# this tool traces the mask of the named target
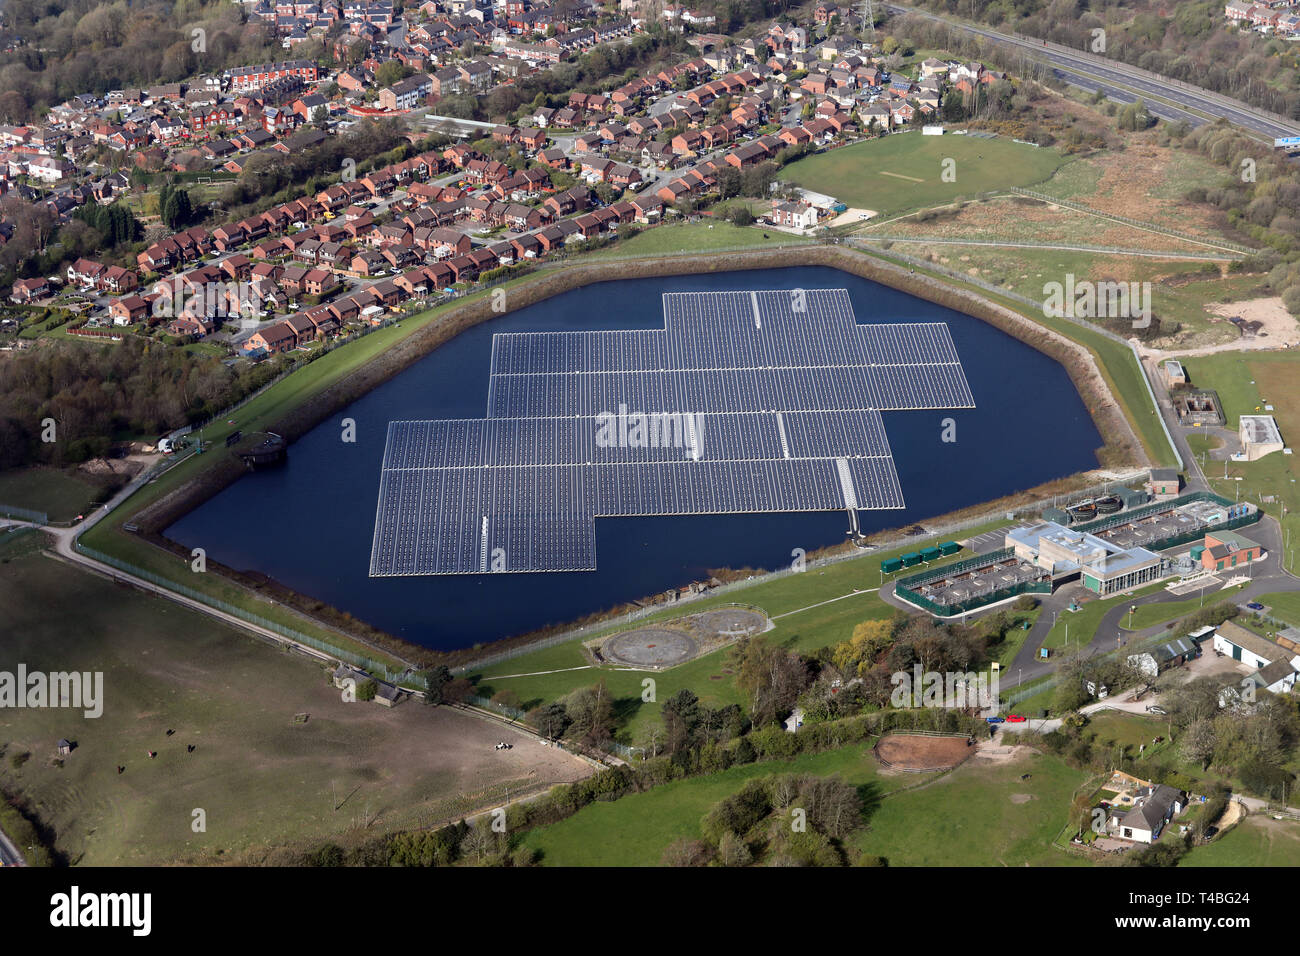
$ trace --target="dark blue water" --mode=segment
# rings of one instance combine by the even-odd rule
[[[859,322],[943,321],[949,324],[978,408],[883,414],[908,509],[859,513],[863,531],[904,526],[1094,467],[1102,441],[1064,369],[1055,361],[982,321],[847,273],[817,266],[788,269],[625,281],[592,285],[482,324],[462,334],[307,434],[292,446],[286,467],[249,474],[168,529],[169,536],[234,568],[260,571],[409,641],[436,649],[455,649],[560,622],[702,578],[710,567],[789,567],[793,549],[811,550],[844,540],[848,524],[845,513],[597,519],[597,572],[371,579],[368,568],[382,454],[389,420],[485,416],[491,335],[508,331],[662,328],[661,292],[847,287]],[[356,444],[341,442],[341,419],[356,420]],[[942,418],[956,421],[956,442],[941,442]]]

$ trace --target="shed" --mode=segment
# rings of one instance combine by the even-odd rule
[[[904,566],[901,558],[890,558],[882,561],[880,567],[882,573],[892,573],[899,570]]]
[[[922,549],[920,553],[922,560],[927,562],[935,560],[942,556],[941,550],[938,547],[930,546]]]
[[[954,541],[941,542],[938,547],[943,555],[948,556],[958,553],[962,550],[962,545]]]
[[[72,751],[75,745],[66,738],[64,739],[60,739],[57,743],[57,751],[59,755],[64,756],[69,755]]]
[[[922,558],[921,554],[917,552],[909,552],[902,555],[901,559],[902,563],[905,567],[911,567],[921,562]]]
[[[1119,488],[1116,493],[1123,501],[1126,508],[1138,507],[1145,504],[1147,500],[1147,495],[1145,491],[1139,489]]]

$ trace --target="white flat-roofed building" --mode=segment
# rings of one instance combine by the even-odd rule
[[[1097,536],[1069,529],[1050,521],[1011,529],[1006,536],[1006,546],[1014,549],[1017,558],[1047,570],[1054,580],[1078,573],[1084,586],[1099,595],[1107,595],[1128,590],[1159,578],[1162,571],[1162,560],[1158,554],[1141,547],[1124,549]]]
[[[1241,415],[1239,425],[1239,437],[1243,453],[1248,461],[1253,461],[1273,452],[1281,451],[1284,447],[1280,431],[1273,416],[1269,415]]]

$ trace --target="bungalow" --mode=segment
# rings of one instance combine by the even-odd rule
[[[1163,784],[1139,787],[1131,806],[1123,808],[1111,806],[1110,831],[1119,838],[1150,844],[1158,840],[1166,824],[1186,807],[1188,798],[1185,792]]]

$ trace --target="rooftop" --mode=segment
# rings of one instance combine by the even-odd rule
[[[1243,441],[1255,444],[1281,444],[1282,440],[1279,429],[1273,416],[1269,415],[1241,415],[1240,420],[1240,431]]]

